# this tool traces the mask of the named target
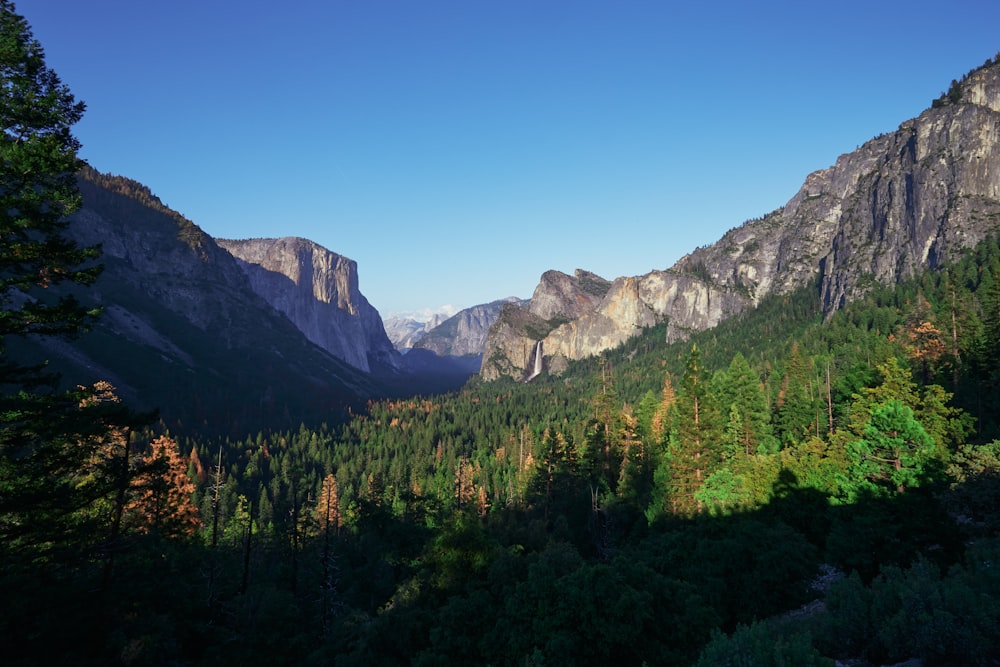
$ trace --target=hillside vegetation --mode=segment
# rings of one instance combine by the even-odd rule
[[[766,300],[759,308],[683,342],[667,345],[660,327],[601,357],[576,363],[560,378],[471,384],[458,393],[372,403],[341,428],[306,423],[300,429],[220,441],[174,436],[186,458],[199,523],[180,532],[143,529],[138,505],[126,536],[117,535],[112,594],[91,592],[104,572],[108,533],[69,534],[40,587],[31,550],[5,548],[9,576],[7,624],[29,625],[30,632],[5,635],[7,653],[32,663],[41,655],[64,655],[66,636],[52,642],[54,628],[73,630],[73,648],[99,662],[131,652],[148,660],[206,664],[271,659],[337,664],[692,664],[719,664],[723,656],[752,655],[763,664],[825,664],[825,658],[866,658],[878,664],[911,658],[991,665],[999,654],[992,623],[1000,609],[999,582],[986,566],[997,554],[998,396],[1000,373],[1000,244],[992,238],[952,267],[876,293],[823,321],[815,289]],[[131,434],[134,449],[155,438],[155,429]],[[186,505],[178,501],[162,509],[165,516]]]

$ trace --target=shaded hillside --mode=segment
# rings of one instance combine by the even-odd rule
[[[91,332],[74,341],[46,341],[31,353],[50,360],[68,384],[87,384],[103,379],[115,384],[123,396],[138,406],[159,408],[168,424],[188,429],[242,433],[270,424],[342,418],[349,406],[387,392],[383,386],[307,341],[291,322],[254,293],[235,259],[190,221],[163,205],[145,186],[125,178],[100,174],[88,167],[79,177],[84,207],[73,217],[69,234],[82,245],[101,244],[104,272],[94,288],[80,293],[81,301],[102,305],[106,311]]]
[[[467,308],[444,320],[432,328],[414,342],[412,347],[431,351],[440,356],[467,357],[472,356],[481,358],[489,330],[498,317],[502,307],[506,304],[522,304],[523,301],[514,297],[499,300]]]

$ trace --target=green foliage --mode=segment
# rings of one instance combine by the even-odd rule
[[[808,636],[795,634],[786,637],[763,623],[755,623],[749,626],[741,625],[729,637],[717,631],[702,653],[695,667],[799,667],[832,667],[835,661],[824,657],[813,647]]]
[[[76,156],[79,145],[70,129],[82,116],[85,106],[77,101],[55,73],[45,65],[43,48],[33,37],[25,20],[15,13],[12,2],[0,3],[0,121],[4,127],[0,139],[0,272],[0,337],[32,335],[72,334],[80,331],[94,314],[79,305],[71,295],[51,300],[44,289],[63,283],[85,285],[94,282],[100,270],[91,262],[98,256],[98,248],[80,248],[63,236],[70,214],[81,205],[74,175],[81,163]],[[4,356],[2,382],[9,382],[16,369]]]
[[[960,517],[970,531],[975,536],[1000,534],[1000,518],[995,510],[1000,502],[1000,439],[981,445],[962,445],[953,455],[946,471],[950,483],[948,491],[944,496],[945,505],[955,516]]]
[[[1000,431],[1000,242],[989,238],[958,264],[891,289],[873,289],[864,300],[824,317],[816,285],[762,299],[761,304],[685,341],[669,343],[665,322],[597,358],[574,362],[560,378],[540,377],[529,384],[475,381],[447,395],[373,401],[341,420],[340,403],[315,405],[308,385],[283,404],[259,400],[271,377],[240,370],[254,365],[228,356],[224,384],[188,383],[164,370],[162,393],[141,390],[154,403],[181,392],[197,419],[178,422],[203,520],[198,538],[143,534],[116,520],[136,461],[119,445],[116,456],[93,458],[110,429],[135,426],[113,403],[87,403],[93,392],[45,393],[12,370],[5,377],[0,467],[0,581],[7,605],[0,617],[0,651],[12,664],[152,662],[232,664],[263,661],[318,664],[693,664],[812,664],[830,664],[829,658],[988,664],[998,654],[993,629],[1000,598],[995,567],[997,450]],[[76,200],[66,183],[79,164],[59,151],[59,177],[28,190],[4,180],[2,196],[27,198],[5,208],[3,316],[16,334],[22,290],[43,309],[68,307],[37,290],[38,279],[86,285],[93,277],[90,253],[53,245],[32,254],[17,235],[27,210],[56,234]],[[193,223],[170,215],[146,188],[84,169],[80,187],[102,190],[116,216],[159,215],[164,239],[205,251],[204,239]],[[4,2],[4,58],[26,39],[25,25]],[[342,522],[324,531],[316,511],[335,479]],[[41,333],[78,330],[88,317],[73,309],[54,311]],[[11,162],[39,158],[23,151],[22,130],[7,130],[3,147]],[[48,78],[65,122],[82,109],[53,78]],[[846,575],[825,593],[812,585],[817,573],[832,568]],[[57,256],[67,253],[49,273],[12,259]],[[132,364],[148,362],[150,354],[122,348]],[[587,276],[584,289],[598,294],[607,284]],[[268,428],[249,435],[249,412]],[[12,80],[2,94],[13,96],[27,80]],[[561,320],[538,324],[538,337]],[[30,198],[51,196],[48,209]],[[244,384],[237,401],[225,393]]]
[[[870,419],[864,430],[864,438],[849,443],[847,451],[851,465],[849,469],[848,490],[849,495],[856,495],[862,490],[875,493],[891,490],[901,493],[907,488],[918,484],[933,453],[933,440],[914,417],[912,410],[894,398],[881,405],[877,406],[872,410]]]
[[[833,585],[827,600],[828,617],[823,620],[825,626],[817,644],[829,655],[840,657],[863,656],[882,664],[916,658],[932,664],[993,665],[1000,650],[995,631],[995,619],[1000,608],[997,603],[998,578],[992,571],[992,559],[997,555],[995,542],[988,542],[968,553],[965,564],[955,565],[944,575],[938,565],[920,558],[908,568],[887,566],[869,587],[865,587],[857,576],[852,576]]]

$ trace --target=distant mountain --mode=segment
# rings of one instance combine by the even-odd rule
[[[413,343],[412,347],[430,351],[442,357],[481,357],[490,328],[498,317],[502,307],[507,304],[520,305],[527,303],[514,296],[499,300],[467,308],[446,319],[428,330]]]
[[[810,174],[797,194],[781,208],[728,232],[715,244],[692,251],[667,270],[613,280],[603,294],[593,293],[588,307],[579,284],[561,304],[581,296],[577,315],[555,307],[548,318],[538,311],[534,296],[530,307],[505,308],[491,331],[485,349],[481,376],[487,380],[503,376],[526,377],[540,340],[547,370],[557,370],[569,360],[587,357],[620,344],[644,328],[666,320],[670,341],[713,326],[760,301],[764,296],[815,284],[818,298],[827,314],[866,294],[876,284],[891,284],[947,263],[1000,227],[1000,64],[994,61],[967,75],[920,116],[840,157],[832,167]],[[573,285],[571,276],[545,274],[538,288],[549,293],[552,281]]]
[[[449,316],[443,313],[436,313],[427,320],[423,321],[411,318],[398,316],[385,318],[384,323],[385,332],[396,349],[400,351],[405,351],[413,348],[416,342],[430,331],[448,318]]]
[[[72,217],[68,235],[82,245],[102,244],[104,272],[94,288],[79,291],[79,299],[105,309],[92,331],[76,340],[35,340],[11,348],[29,359],[48,360],[69,385],[108,380],[135,407],[156,408],[175,431],[188,432],[224,429],[240,435],[262,428],[293,427],[304,421],[335,421],[374,398],[445,392],[458,388],[477,372],[480,361],[442,356],[428,350],[405,358],[393,348],[379,315],[359,290],[356,262],[302,238],[216,240],[164,204],[139,182],[85,168],[78,178],[84,206]]]

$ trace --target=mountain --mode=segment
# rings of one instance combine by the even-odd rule
[[[446,320],[450,316],[443,313],[435,313],[430,319],[423,321],[411,318],[395,316],[385,318],[384,325],[387,336],[397,350],[404,351],[413,348],[416,342],[432,329]]]
[[[507,375],[527,377],[529,368],[533,367],[538,342],[558,328],[585,315],[598,307],[610,288],[611,282],[592,273],[579,269],[571,276],[554,270],[544,273],[530,300],[525,303],[508,303],[502,309],[495,324],[489,332],[484,346],[481,376],[488,380]]]
[[[962,79],[917,118],[903,122],[895,132],[875,137],[853,152],[841,156],[832,167],[809,174],[799,191],[781,208],[727,232],[717,243],[692,251],[667,270],[616,279],[592,306],[563,322],[534,313],[535,306],[505,309],[487,340],[481,376],[488,381],[505,375],[524,378],[539,340],[542,344],[546,368],[555,372],[569,360],[587,357],[618,345],[646,327],[666,320],[668,341],[711,327],[760,301],[765,296],[815,284],[824,312],[828,314],[865,295],[875,284],[891,284],[945,264],[1000,227],[1000,64],[990,62]],[[542,277],[539,290],[552,280],[549,272]]]
[[[78,292],[80,301],[105,308],[92,331],[73,341],[35,340],[18,347],[18,354],[49,360],[68,384],[89,384],[101,379],[113,383],[124,398],[138,407],[158,408],[168,425],[224,424],[240,433],[267,423],[295,425],[307,416],[324,415],[332,419],[370,398],[385,395],[389,390],[370,375],[310,342],[291,322],[254,291],[247,268],[189,220],[165,206],[141,183],[86,168],[78,177],[83,206],[71,219],[68,235],[82,245],[102,244],[104,272],[94,286]],[[361,301],[355,300],[356,310],[365,311]]]
[[[400,368],[399,356],[387,336],[380,316],[359,291],[357,263],[303,238],[265,239],[233,240],[216,239],[217,244],[232,254],[247,277],[252,290],[285,316],[313,343],[359,370],[384,374]]]
[[[508,304],[521,305],[524,301],[515,297],[510,297],[464,309],[429,329],[413,343],[412,348],[428,350],[440,356],[465,357],[481,357],[489,331],[501,312],[502,307]]]

